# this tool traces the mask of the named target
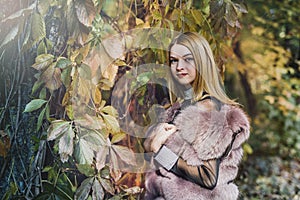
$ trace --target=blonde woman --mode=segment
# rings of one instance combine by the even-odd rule
[[[235,101],[231,100],[225,93],[220,75],[215,63],[211,49],[207,41],[201,36],[196,33],[187,32],[181,34],[174,39],[169,47],[169,64],[172,77],[170,89],[173,93],[170,97],[173,104],[166,112],[163,121],[149,128],[147,133],[148,137],[144,143],[145,151],[154,153],[154,162],[159,168],[155,171],[147,173],[145,182],[146,190],[145,199],[188,200],[204,200],[211,199],[233,200],[238,198],[238,188],[233,182],[238,172],[238,165],[242,157],[243,151],[241,145],[248,139],[250,126],[247,116]]]

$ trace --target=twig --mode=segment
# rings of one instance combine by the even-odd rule
[[[8,159],[6,159],[8,158],[4,159],[4,161],[3,165],[1,169],[0,175],[0,179],[1,179],[3,175],[5,170],[8,163]]]

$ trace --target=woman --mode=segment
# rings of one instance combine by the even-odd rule
[[[163,121],[149,128],[147,133],[148,137],[144,143],[145,150],[149,152],[154,152],[154,161],[159,167],[157,171],[147,173],[145,182],[146,190],[145,199],[187,200],[225,199],[233,200],[238,198],[238,188],[233,182],[238,172],[238,165],[242,157],[243,151],[241,145],[249,138],[249,122],[247,116],[239,107],[238,103],[228,98],[224,91],[220,75],[215,63],[211,49],[207,41],[201,36],[195,33],[188,32],[181,34],[175,38],[169,47],[169,63],[174,85],[170,88],[177,96],[170,95],[172,103],[176,97],[176,102],[166,112]]]

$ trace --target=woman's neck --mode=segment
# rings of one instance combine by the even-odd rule
[[[191,87],[185,90],[184,91],[184,100],[189,100],[193,98],[194,94],[194,92],[193,87]]]

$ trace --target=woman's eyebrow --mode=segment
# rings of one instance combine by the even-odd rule
[[[189,53],[184,55],[181,57],[193,56],[191,55],[193,54]]]
[[[177,58],[176,56],[170,56],[170,58],[178,59]]]
[[[189,53],[182,56],[176,55],[170,55],[170,58],[183,58],[189,56],[193,56],[191,55],[193,54]]]

